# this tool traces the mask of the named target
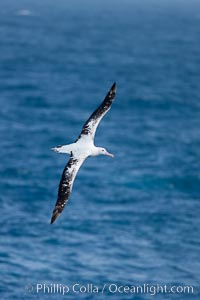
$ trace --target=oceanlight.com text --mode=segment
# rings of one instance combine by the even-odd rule
[[[34,284],[27,284],[25,288],[27,292],[31,293],[42,294],[59,294],[63,295],[72,294],[104,294],[102,293],[111,294],[148,294],[154,296],[157,294],[194,294],[194,287],[190,285],[180,286],[182,285],[172,285],[174,286],[166,285],[162,285],[156,284],[154,285],[146,283],[141,285],[122,285],[114,283],[105,283],[96,285],[92,283],[85,284],[75,283],[71,285],[56,283],[48,283],[50,284],[42,283],[38,283]]]

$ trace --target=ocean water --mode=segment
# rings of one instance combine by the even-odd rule
[[[0,165],[1,231],[0,256],[1,266],[0,299],[18,299],[159,299],[200,299],[199,283],[200,273],[200,111],[200,1],[157,0],[91,1],[37,0],[23,1],[0,0],[0,105],[1,161]],[[88,159],[78,173],[70,199],[60,218],[53,225],[49,224],[57,195],[57,189],[62,171],[68,159],[66,155],[56,154],[49,149],[54,146],[73,142],[79,134],[84,122],[103,99],[114,81],[118,82],[116,100],[98,128],[95,143],[115,154],[115,159],[97,157]],[[179,286],[179,293],[147,293],[147,286]],[[122,286],[146,286],[144,293],[122,292]],[[192,286],[195,293],[181,293],[183,286]],[[64,285],[66,294],[61,293]]]

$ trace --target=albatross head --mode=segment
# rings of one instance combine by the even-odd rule
[[[95,155],[105,155],[109,156],[113,158],[115,156],[113,154],[109,153],[106,149],[101,147],[97,147],[97,154]]]

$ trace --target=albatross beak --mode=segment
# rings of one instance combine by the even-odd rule
[[[105,155],[106,155],[113,158],[114,156],[114,155],[110,153],[107,151],[106,151]]]

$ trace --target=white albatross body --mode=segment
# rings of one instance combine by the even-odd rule
[[[79,158],[86,158],[89,156],[96,156],[102,154],[102,153],[108,156],[114,157],[114,155],[106,151],[104,148],[98,147],[95,146],[93,140],[91,140],[91,138],[87,136],[84,136],[76,142],[68,145],[66,145],[59,147],[52,148],[55,152],[69,154],[73,153],[73,156]]]
[[[53,212],[51,220],[51,224],[56,220],[63,210],[69,198],[77,172],[87,157],[91,156],[104,155],[114,157],[114,155],[110,153],[104,148],[95,146],[94,141],[95,133],[98,125],[103,117],[110,109],[116,93],[116,84],[114,83],[101,105],[96,109],[87,121],[86,121],[78,138],[74,143],[68,145],[58,146],[51,149],[56,152],[61,153],[70,154],[70,158],[63,171],[62,177],[59,184],[57,201]]]

